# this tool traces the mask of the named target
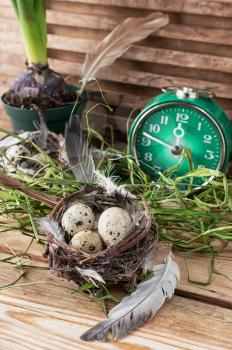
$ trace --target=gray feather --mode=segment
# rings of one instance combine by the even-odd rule
[[[88,146],[83,136],[81,125],[81,117],[77,115],[73,115],[69,121],[66,126],[65,135],[65,146],[69,164],[74,175],[77,181],[82,182],[87,182],[91,183],[95,182],[95,168],[93,159],[91,151]]]
[[[48,133],[49,131],[46,125],[44,117],[44,114],[40,108],[35,104],[32,105],[32,106],[35,111],[37,112],[39,119],[40,123],[39,123],[36,121],[33,122],[34,125],[40,132],[37,142],[39,146],[43,149],[46,149],[47,147]]]
[[[60,227],[58,223],[54,220],[48,217],[44,217],[36,220],[36,222],[39,233],[43,234],[47,235],[46,234],[50,233],[59,241],[63,242],[65,241],[64,238],[65,235],[63,231]]]
[[[165,259],[164,263],[153,267],[154,275],[153,277],[139,284],[134,292],[129,296],[123,298],[121,302],[109,312],[108,319],[98,324],[86,332],[81,337],[81,339],[87,341],[99,340],[103,341],[107,339],[109,330],[112,330],[112,338],[116,340],[121,338],[131,330],[136,328],[155,316],[156,312],[161,308],[166,298],[170,298],[173,296],[176,284],[180,277],[180,272],[178,266],[171,256],[171,252]]]
[[[46,125],[44,118],[40,116],[40,134],[38,138],[38,143],[42,149],[46,149],[47,147],[48,133],[49,131]]]

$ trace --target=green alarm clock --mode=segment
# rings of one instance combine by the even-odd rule
[[[189,161],[186,157],[180,162],[181,156],[186,148],[190,151],[194,169],[207,168],[218,170],[226,172],[232,148],[232,128],[229,119],[221,107],[213,100],[213,94],[209,92],[185,87],[181,88],[175,87],[168,87],[163,89],[163,93],[151,99],[144,109],[142,110],[134,121],[130,129],[129,138],[129,147],[130,151],[143,170],[151,175],[152,178],[156,178],[158,170],[162,172],[180,163],[175,172],[174,176],[182,176],[190,171]],[[198,179],[198,184],[203,181]]]

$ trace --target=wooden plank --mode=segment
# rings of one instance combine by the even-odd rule
[[[161,92],[159,88],[155,88],[143,86],[139,86],[132,84],[123,84],[119,82],[105,81],[107,80],[100,79],[99,81],[103,90],[103,91],[107,92],[107,98],[109,101],[109,103],[115,104],[121,103],[120,100],[127,101],[132,105],[136,106],[140,105],[141,101],[144,101],[142,105],[145,105],[146,101],[153,96],[157,96]],[[14,78],[9,76],[4,76],[4,72],[0,72],[2,74],[0,80],[0,94],[3,94],[10,86]],[[217,99],[219,104],[222,106],[232,121],[232,115],[231,104],[230,100],[222,99]],[[79,78],[68,76],[68,82],[70,83],[77,84]],[[88,86],[89,90],[96,90],[97,88],[95,84]],[[6,125],[10,126],[9,123],[6,119]],[[122,117],[127,118],[128,114],[127,114]],[[5,123],[5,118],[7,117],[2,117]],[[111,99],[114,95],[113,100]],[[23,71],[23,65],[22,68]]]
[[[175,48],[174,43],[177,42],[169,39],[169,35],[173,38],[172,32],[175,33],[174,37],[178,42],[177,48],[185,51],[191,48],[191,50],[203,50],[204,54],[206,52],[216,53],[221,56],[227,56],[231,57],[232,53],[229,47],[231,40],[231,31],[221,30],[216,30],[204,28],[198,28],[195,26],[191,27],[187,27],[180,25],[174,28],[170,24],[170,31],[168,26],[160,31],[162,39],[167,39],[171,47]],[[72,27],[65,26],[49,25],[49,31],[61,35],[67,35],[79,37],[96,38],[99,40],[106,35],[107,31],[103,30],[91,31],[94,16],[88,18],[85,14],[82,22],[84,27],[85,27],[87,23],[91,23],[89,28],[82,28],[80,26],[75,29],[73,25],[75,22],[75,15],[70,14],[65,21],[68,22],[68,18],[71,16],[69,23],[71,23]],[[107,22],[107,17],[96,17],[94,28],[102,22]],[[189,38],[193,41],[202,42],[206,46],[192,45],[188,45]],[[56,14],[58,14],[58,18],[67,18],[60,13],[54,12],[50,12],[51,18],[54,16],[54,21],[56,21]],[[4,19],[4,23],[6,26],[5,30],[10,29],[10,23],[7,25],[8,20]],[[215,40],[218,44],[218,47],[208,46],[211,41],[215,43]],[[179,40],[180,38],[185,39],[180,46]],[[15,19],[13,28],[18,28]],[[115,25],[111,24],[109,29],[112,29]],[[152,46],[159,43],[151,42]],[[112,21],[116,25],[117,21]],[[79,14],[78,19],[82,17]],[[12,20],[8,21],[12,23]],[[109,18],[110,22],[111,18]]]
[[[16,54],[20,54],[25,56],[25,50],[22,44],[22,43],[19,42],[17,43],[9,41],[4,41],[0,39],[0,51],[2,51],[13,54],[16,52],[18,53]]]
[[[188,297],[192,297],[200,301],[206,301],[221,306],[232,309],[232,302],[231,295],[232,281],[231,260],[232,262],[231,247],[230,249],[220,254],[216,260],[216,269],[223,274],[221,275],[213,275],[212,283],[205,286],[194,283],[190,283],[188,280],[188,272],[191,280],[200,283],[206,283],[209,275],[210,257],[206,254],[190,254],[178,252],[175,252],[175,258],[180,267],[181,273],[181,279],[178,285],[177,294]],[[0,252],[0,258],[9,254],[9,249],[7,245],[9,246],[17,252],[25,251],[30,242],[30,238],[22,234],[18,231],[9,231],[11,232],[1,233]],[[46,260],[42,257],[44,248],[34,242],[28,251],[32,258],[32,264],[46,264]],[[158,252],[159,252],[158,261],[162,260],[169,250],[170,249],[170,245],[166,243],[160,242]],[[9,276],[8,277],[8,282],[14,279]],[[7,282],[7,274],[5,277],[5,282]]]
[[[125,4],[123,4],[123,8],[117,6],[117,4],[114,6],[108,6],[100,5],[98,1],[94,4],[83,1],[82,3],[78,2],[57,1],[53,0],[47,0],[46,3],[48,8],[54,11],[60,11],[64,13],[74,13],[78,15],[78,16],[82,14],[88,15],[89,13],[93,13],[97,15],[105,17],[109,16],[111,18],[117,17],[122,18],[130,16],[144,16],[151,12],[145,9],[139,8],[133,8],[125,7]],[[196,23],[200,26],[212,29],[213,28],[218,28],[224,30],[228,29],[232,30],[232,19],[229,17],[224,17],[222,22],[220,16],[214,17],[216,12],[211,15],[207,15],[203,12],[200,13],[200,15],[181,12],[182,13],[169,13],[171,23],[179,23],[188,25],[192,25],[197,28]],[[15,16],[13,12],[12,8],[9,8],[9,2],[7,8],[6,6],[2,7],[1,11],[1,15],[5,18],[10,17],[15,19]]]
[[[190,79],[185,78],[161,75],[153,73],[133,70],[126,70],[118,68],[115,64],[113,67],[104,69],[98,73],[99,79],[108,80],[116,82],[120,82],[125,84],[129,84],[127,83],[148,87],[161,88],[165,86],[175,85],[180,86],[189,86],[193,87],[207,90],[212,91],[219,97],[228,98],[232,98],[231,85],[223,84],[219,83],[200,80]],[[53,68],[63,74],[68,74],[68,72],[77,72],[80,68],[78,64],[68,63],[69,62],[63,63],[59,60],[50,60]]]
[[[156,88],[143,86],[139,86],[134,84],[125,84],[118,82],[107,81],[103,79],[100,79],[101,85],[103,90],[109,92],[113,93],[118,94],[117,101],[123,94],[125,99],[133,100],[135,104],[142,99],[149,97],[155,96],[161,92],[160,88]],[[0,83],[0,87],[2,83],[1,91],[5,90],[4,86],[10,86],[11,82],[14,77],[10,76],[10,71],[6,72],[6,71],[1,71]],[[219,98],[221,99],[217,99],[219,104],[220,104],[228,111],[230,111],[231,103],[229,99]],[[72,76],[68,75],[68,81],[75,84],[78,82],[79,76]],[[60,52],[59,51],[58,56],[63,58],[70,57],[70,53],[63,55],[59,56]],[[21,58],[21,62],[20,67],[23,72],[24,66],[23,62],[24,58]],[[63,62],[62,67],[68,65],[67,61],[62,59]],[[57,53],[52,51],[51,57],[57,57]],[[168,68],[162,67],[161,73],[165,75],[165,70]],[[96,89],[96,85],[92,84],[88,88],[92,89]],[[72,61],[76,62],[77,61],[81,61],[74,56]],[[64,75],[65,75],[67,79],[67,71]],[[226,77],[222,77],[222,78],[226,80]],[[156,68],[160,69],[160,66]],[[0,54],[2,54],[1,49]],[[14,57],[13,55],[9,57]],[[8,74],[9,76],[5,75]],[[73,66],[72,69],[73,72]],[[76,66],[75,71],[76,71]]]
[[[117,64],[113,66],[117,71],[108,68],[99,73],[99,78],[106,80],[110,80],[118,82],[134,84],[159,88],[169,85],[184,85],[206,89],[214,91],[218,97],[231,98],[232,94],[231,93],[230,84],[225,84],[208,81],[198,80],[194,79],[190,79],[183,77],[168,76],[151,72],[147,72],[139,71],[132,69],[129,70],[121,68],[123,67]],[[68,75],[72,74],[75,75],[79,73],[81,68],[81,63],[75,63],[69,62],[53,59],[50,60],[53,68],[62,74]],[[20,65],[20,69],[15,66],[13,70],[9,64],[8,71],[10,72],[9,74],[14,76],[22,70]],[[5,66],[4,64],[2,72],[5,72]],[[0,44],[0,50],[3,50],[3,46],[2,48]],[[13,46],[11,48],[13,51]]]
[[[138,85],[157,88],[161,88],[165,86],[190,86],[196,88],[208,90],[213,92],[219,97],[228,98],[232,98],[231,85],[226,85],[214,82],[210,82],[201,80],[197,80],[171,76],[155,74],[147,72],[142,72],[133,70],[127,71],[120,69],[105,69],[98,73],[99,79],[109,80],[117,82],[121,82],[125,84],[129,83]]]
[[[94,4],[84,2],[82,3],[62,1],[49,0],[47,1],[48,7],[55,11],[70,12],[78,14],[84,14],[93,13],[97,15],[104,16],[114,17],[115,16],[120,17],[124,16],[128,17],[130,16],[137,17],[144,16],[148,15],[151,11],[144,8],[131,8],[127,7],[127,2],[124,3],[123,8],[116,5],[114,6],[108,6],[100,5],[100,3]],[[232,21],[231,17],[225,17],[221,20],[220,16],[216,17],[215,18],[214,14],[210,15],[206,15],[202,11],[200,15],[196,14],[190,14],[182,12],[177,13],[171,12],[167,12],[170,18],[170,22],[175,24],[179,23],[188,25],[192,25],[196,27],[196,22],[198,26],[213,28],[224,29],[232,29]]]
[[[122,18],[131,16],[140,17],[142,13],[144,16],[151,12],[145,9],[135,9],[124,6],[123,5],[123,9],[119,7],[115,6],[110,6],[110,7],[98,4],[92,4],[76,2],[71,3],[71,2],[64,1],[50,0],[46,0],[46,7],[48,11],[54,12],[59,11],[63,13],[76,14],[76,18],[80,15],[88,15],[93,12],[97,16],[105,16]],[[1,4],[2,10],[0,15],[2,15],[5,17],[15,17],[14,11],[12,9],[11,3],[7,0],[1,0]]]
[[[130,16],[135,17],[139,17],[148,15],[151,11],[147,10],[144,8],[132,8],[126,7],[126,1],[123,8],[115,6],[106,6],[98,4],[87,4],[86,2],[82,3],[62,1],[49,0],[47,3],[49,8],[55,11],[59,11],[80,14],[86,14],[93,13],[105,17],[118,17],[122,18],[124,16],[128,17]],[[223,29],[232,29],[232,17],[224,17],[222,22],[221,17],[216,17],[212,14],[213,15],[204,15],[204,11],[200,15],[194,14],[168,12],[167,14],[169,15],[171,23],[179,24],[192,25],[196,27],[196,22],[200,26],[205,27]]]
[[[170,24],[156,33],[157,36],[165,38],[174,39],[178,39],[202,42],[215,44],[232,45],[232,39],[230,34],[231,32],[230,30],[220,29],[209,28],[198,26],[189,26],[181,24]]]
[[[192,0],[182,1],[177,4],[177,0],[159,1],[145,1],[140,2],[134,1],[122,2],[99,0],[64,1],[46,0],[49,37],[51,44],[47,52],[52,60],[56,60],[54,64],[58,71],[65,75],[75,74],[73,79],[76,83],[85,53],[102,38],[118,23],[127,16],[143,16],[151,12],[151,7],[155,10],[161,6],[170,16],[171,24],[167,26],[132,49],[111,68],[116,72],[102,71],[100,76],[103,87],[112,92],[126,95],[126,98],[138,100],[159,93],[159,88],[170,82],[174,84],[188,84],[215,89],[220,97],[219,101],[231,116],[231,84],[232,30],[231,3],[220,1],[202,1]],[[0,92],[4,92],[16,75],[24,69],[25,52],[22,43],[17,21],[9,0],[2,0],[0,18],[0,51],[2,59],[0,66],[1,80]],[[228,16],[218,15],[226,9]],[[114,119],[110,119],[109,124],[114,126]],[[208,10],[204,9],[208,5]]]
[[[11,128],[11,123],[8,117],[4,111],[2,111],[2,106],[0,106],[0,122],[1,128],[10,130]],[[2,132],[1,134],[0,132],[0,137],[3,136]]]
[[[178,77],[164,76],[163,78],[161,74],[159,79],[159,74],[153,74],[152,72],[148,72],[134,71],[134,69],[122,72],[121,74],[116,77],[113,70],[111,74],[108,68],[107,73],[107,78],[114,81],[129,82],[133,84],[146,85],[154,87],[160,87],[165,86],[170,83],[176,85],[185,85],[207,89],[212,89],[219,97],[230,98],[231,96],[230,88],[230,84],[224,84],[211,82],[200,80],[182,78]],[[61,61],[57,62],[53,61],[56,66],[57,67],[53,67],[64,74],[70,74],[70,72],[79,72],[80,66],[71,63],[67,64]],[[92,41],[80,40],[78,39],[80,46],[82,42],[82,47],[83,51],[87,51],[91,45]],[[52,46],[56,49],[60,46],[62,42],[62,38],[58,37],[57,36],[57,40],[52,42]],[[3,50],[4,46],[10,50],[14,50],[14,45],[6,43],[6,47],[4,44],[0,45],[0,49]],[[72,42],[66,44],[66,50],[72,50]],[[103,79],[106,79],[102,73],[98,75]],[[140,55],[140,50],[138,50],[138,55]],[[151,62],[153,56],[150,56]],[[204,61],[202,56],[202,62]],[[159,82],[159,85],[155,84]],[[217,63],[220,64],[220,61]],[[230,65],[229,60],[228,63]]]
[[[143,61],[156,63],[160,63],[182,67],[186,67],[191,68],[209,70],[214,71],[218,71],[230,73],[232,72],[232,67],[231,58],[221,57],[206,55],[196,54],[192,52],[185,52],[183,55],[183,52],[179,51],[168,50],[150,47],[143,47],[139,45],[134,45],[131,49],[126,52],[123,57],[130,59],[134,59],[138,61]]]
[[[107,81],[103,79],[100,79],[102,89],[112,94],[119,94],[116,98],[117,102],[121,98],[120,96],[124,95],[124,99],[129,101],[135,105],[137,105],[141,100],[145,100],[150,97],[160,94],[160,88],[156,88],[143,86],[139,86],[134,84],[128,84],[130,83],[125,84],[118,82]],[[2,74],[2,78],[0,78],[0,94],[4,93],[11,84],[16,75],[11,75],[11,71],[10,66],[7,67],[8,71],[2,70],[0,68],[0,73]],[[224,99],[218,99],[218,103],[221,104],[230,117],[232,117],[231,104],[230,100]],[[79,77],[73,77],[69,76],[68,79],[70,83],[77,84]],[[22,60],[22,65],[19,70],[18,73],[24,70],[23,58]],[[96,86],[92,85],[88,87],[91,89],[96,89]],[[64,63],[61,67],[68,65],[68,63]],[[77,69],[77,66],[75,66],[75,73]],[[67,72],[63,74],[67,77]],[[4,75],[8,73],[8,76]]]
[[[47,10],[47,20],[51,31],[52,29],[52,25],[56,25],[74,28],[78,28],[76,34],[78,37],[78,31],[82,28],[94,29],[98,31],[105,31],[104,36],[127,16],[123,11],[121,17],[115,16],[110,16],[110,12],[107,12],[108,16],[104,15],[99,16],[93,10],[91,13],[83,14],[79,13],[78,16],[74,13],[69,13],[68,16],[64,16],[64,12]],[[232,31],[230,30],[209,28],[174,24],[170,24],[153,35],[156,36],[172,39],[179,39],[203,42],[207,43],[228,45],[232,45]],[[16,18],[11,19],[5,18],[3,22],[0,23],[0,27],[2,30],[19,31],[19,26],[15,19]]]
[[[83,343],[78,337],[87,329],[105,318],[100,306],[90,301],[86,296],[79,294],[73,294],[62,286],[67,286],[67,282],[63,282],[46,271],[38,271],[30,271],[21,282],[28,285],[2,290],[0,296],[1,345],[6,349],[14,349],[17,342],[17,349],[25,349],[25,345],[32,349],[55,349],[59,348],[72,349],[99,349],[117,350],[122,349],[149,350],[172,350],[177,349],[206,350],[230,349],[232,345],[231,336],[231,310],[176,296],[160,310],[156,318],[137,330],[132,332],[120,342],[94,343]],[[2,264],[1,285],[9,279],[13,280],[17,275],[11,267]]]
[[[162,64],[178,66],[179,67],[200,69],[219,72],[232,73],[232,65],[230,57],[219,57],[211,55],[201,54],[190,52],[184,52],[178,51],[159,48],[151,47],[145,47],[141,45],[135,45],[123,55],[126,59]],[[74,52],[86,53],[91,51],[93,46],[95,46],[98,42],[93,36],[85,35],[81,38],[76,38],[64,36],[58,34],[48,35],[48,47],[57,50],[64,50]],[[1,43],[7,42],[11,41],[11,46],[6,46],[5,50],[14,49],[13,44],[14,43],[18,44],[21,40],[20,34],[11,33],[5,36],[4,31],[0,36]]]
[[[127,0],[126,5],[127,7],[143,9],[144,8],[151,10],[161,11],[189,13],[192,14],[200,14],[218,16],[224,17],[228,17],[232,15],[232,6],[231,2],[225,3],[218,1],[209,1],[205,0],[201,1],[197,0],[168,0],[164,1],[160,0],[152,1],[154,0]],[[125,6],[125,0],[79,0],[80,3],[97,4],[108,6],[116,6],[121,7]],[[72,3],[72,0],[67,0]]]
[[[17,53],[13,55],[5,51],[1,50],[0,51],[0,55],[2,60],[0,64],[11,64],[9,65],[21,67],[25,64],[25,55],[23,55],[19,53]],[[14,67],[13,68],[14,70]]]
[[[232,272],[230,267],[232,259],[232,249],[230,245],[229,249],[220,254],[216,260],[216,268],[222,275],[213,274],[212,281],[209,285],[204,286],[200,284],[206,284],[209,278],[211,259],[211,255],[205,254],[191,254],[179,252],[174,252],[175,258],[180,267],[181,273],[181,281],[178,286],[176,293],[178,295],[189,297],[208,302],[228,308],[232,309],[231,289],[232,287]],[[170,247],[166,242],[160,242],[159,247],[159,255],[164,256],[169,251]],[[189,282],[188,278],[192,281],[193,282]]]

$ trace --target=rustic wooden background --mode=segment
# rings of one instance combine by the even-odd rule
[[[94,122],[102,126],[107,124],[125,134],[128,111],[133,105],[138,104],[140,100],[159,93],[161,87],[169,85],[185,85],[214,91],[219,101],[232,120],[232,1],[228,0],[101,0],[47,0],[48,44],[48,53],[51,67],[66,76],[77,82],[81,66],[86,52],[90,52],[96,43],[100,40],[123,19],[129,16],[144,16],[153,11],[162,11],[170,14],[170,24],[166,27],[133,47],[111,67],[101,71],[99,76],[103,90],[108,92],[110,102],[121,105],[115,113],[117,118],[111,115],[105,116],[100,112]],[[12,81],[24,68],[25,55],[18,26],[9,0],[1,0],[0,5],[0,93],[4,92],[10,85]],[[6,118],[2,112],[0,126],[9,126]],[[104,118],[104,122],[98,118]]]

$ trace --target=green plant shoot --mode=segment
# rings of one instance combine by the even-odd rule
[[[11,0],[16,13],[25,46],[28,65],[38,64],[45,65],[47,64],[47,34],[46,19],[45,0]]]

